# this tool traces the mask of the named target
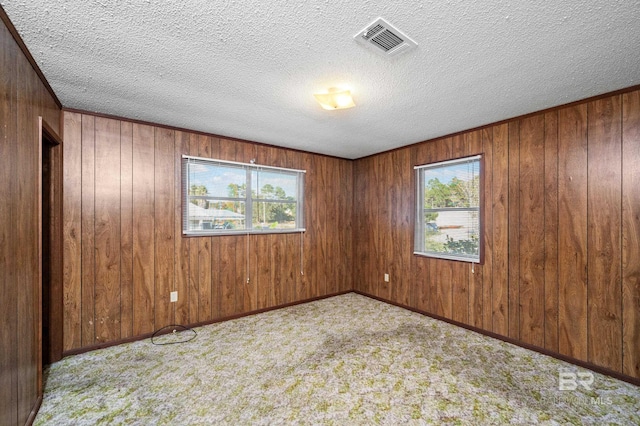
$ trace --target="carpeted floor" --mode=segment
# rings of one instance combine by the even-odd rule
[[[389,425],[412,424],[640,424],[640,388],[596,373],[588,386],[590,371],[390,305],[354,293],[345,295],[198,328],[196,339],[184,344],[156,346],[145,340],[70,357],[52,365],[46,373],[44,400],[34,424],[75,425],[111,424],[168,425],[380,424]],[[559,390],[559,373],[565,373],[563,387],[576,390]],[[572,372],[592,390],[572,380]],[[166,342],[180,337],[180,333],[163,337]]]

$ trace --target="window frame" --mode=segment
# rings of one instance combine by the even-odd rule
[[[281,234],[305,232],[304,219],[304,186],[306,170],[295,169],[255,164],[186,155],[182,155],[181,166],[182,186],[182,235],[187,237],[196,236],[201,236],[263,234]],[[246,171],[246,185],[244,197],[234,197],[207,195],[189,195],[190,184],[188,167],[190,163],[202,164],[208,166],[231,166]],[[209,229],[189,230],[189,223],[191,219],[189,212],[189,203],[194,199],[230,202],[241,202],[245,203],[244,221],[245,229]],[[254,172],[260,173],[262,171],[271,171],[278,172],[284,175],[292,175],[296,177],[296,200],[289,200],[257,198],[259,189],[252,186],[252,176]],[[268,228],[253,228],[253,208],[260,203],[271,204],[292,204],[296,205],[295,228],[280,229]],[[253,190],[256,190],[256,196],[253,195]]]
[[[436,259],[448,260],[479,264],[484,264],[484,206],[485,202],[484,197],[484,153],[478,153],[470,155],[437,162],[423,164],[414,166],[415,174],[415,210],[414,233],[414,255]],[[424,170],[442,167],[448,165],[462,164],[468,161],[474,161],[478,160],[478,206],[465,208],[444,208],[428,209],[435,212],[446,211],[460,211],[462,210],[478,212],[478,255],[472,257],[440,252],[425,251],[424,248],[426,222],[424,220],[424,214],[427,209],[424,208]]]

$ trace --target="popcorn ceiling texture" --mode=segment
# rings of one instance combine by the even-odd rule
[[[470,2],[466,1],[397,2],[275,1],[148,1],[68,0],[52,1],[0,0],[2,5],[64,106],[349,158],[355,158],[638,84],[640,84],[640,2],[599,0]],[[381,57],[355,43],[352,36],[380,15],[418,42],[418,49],[390,60]],[[323,111],[315,102],[312,93],[334,86],[352,88],[357,108],[339,111]]]

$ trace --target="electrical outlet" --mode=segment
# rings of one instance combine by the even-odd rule
[[[178,300],[178,292],[176,291],[172,291],[170,294],[170,302],[177,302]]]
[[[387,273],[385,273],[384,276],[384,280],[385,282],[389,282],[390,280],[389,274]]]

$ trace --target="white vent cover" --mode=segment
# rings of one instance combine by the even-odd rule
[[[403,53],[416,47],[417,43],[381,17],[374,21],[354,36],[354,38],[357,42],[381,55],[389,57]]]

